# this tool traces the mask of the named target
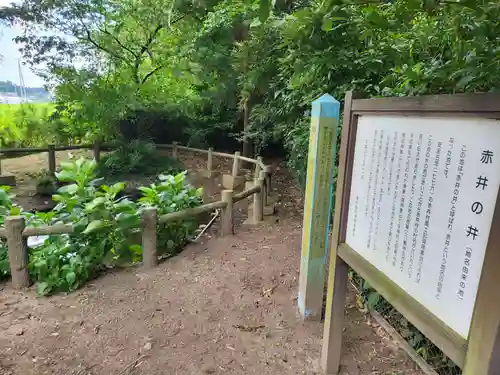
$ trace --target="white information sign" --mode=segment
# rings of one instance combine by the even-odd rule
[[[371,116],[361,116],[358,123],[347,229],[346,243],[460,335],[467,339],[481,271],[500,182],[500,121],[486,119]]]

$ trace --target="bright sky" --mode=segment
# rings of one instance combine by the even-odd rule
[[[10,27],[0,24],[0,54],[2,57],[0,64],[0,81],[9,80],[15,83],[20,84],[19,79],[18,60],[21,56],[18,50],[19,46],[12,39],[21,34],[20,28],[16,27]],[[28,66],[22,66],[22,70],[24,78],[25,85],[31,87],[38,87],[43,85],[44,81],[33,73]],[[0,7],[5,6],[12,2],[12,0],[0,0]]]

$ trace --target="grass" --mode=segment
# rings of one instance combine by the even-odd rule
[[[0,147],[12,147],[33,146],[47,143],[47,138],[50,133],[49,129],[50,117],[55,107],[53,103],[38,103],[34,104],[0,104]]]

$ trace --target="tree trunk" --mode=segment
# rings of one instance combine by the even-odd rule
[[[243,127],[244,135],[243,140],[242,155],[246,157],[253,157],[253,147],[252,143],[253,143],[249,137],[247,137],[247,133],[249,129],[249,118],[251,109],[248,103],[248,101],[246,101],[243,108]],[[243,163],[243,164],[245,168],[248,167],[248,163]]]

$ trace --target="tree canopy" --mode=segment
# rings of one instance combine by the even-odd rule
[[[355,89],[367,96],[392,96],[485,91],[497,90],[500,86],[500,2],[489,0],[325,0],[58,0],[26,0],[19,5],[3,10],[0,16],[9,21],[22,23],[25,31],[19,38],[25,59],[32,64],[46,63],[47,69],[40,73],[53,81],[59,111],[72,119],[71,123],[90,136],[114,137],[125,123],[135,125],[134,136],[161,134],[193,143],[214,143],[223,136],[244,142],[244,153],[273,144],[284,144],[292,168],[303,178],[307,151],[308,113],[311,101],[327,91],[341,101],[347,89]],[[39,34],[44,29],[55,33]]]

